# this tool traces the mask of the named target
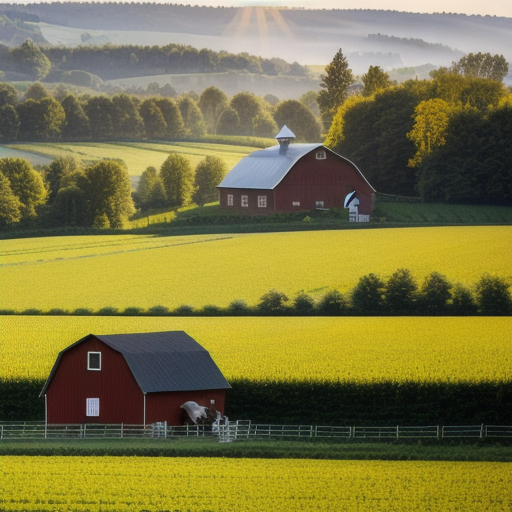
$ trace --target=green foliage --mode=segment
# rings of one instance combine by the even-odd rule
[[[493,56],[489,53],[482,54],[480,51],[476,54],[470,53],[461,58],[457,63],[453,63],[451,70],[454,73],[461,74],[467,77],[479,78],[483,78],[501,82],[507,76],[509,67],[507,61],[503,55],[497,54]]]
[[[385,283],[375,274],[371,273],[360,278],[358,283],[351,293],[351,301],[355,311],[361,314],[378,314],[383,312],[384,308],[384,301]]]
[[[443,315],[449,313],[449,302],[451,298],[451,294],[450,292],[452,285],[445,276],[437,272],[433,272],[426,277],[419,294],[420,307],[425,313],[433,315]],[[462,307],[462,301],[457,305]],[[466,303],[466,307],[470,304]],[[458,296],[462,299],[461,295]]]
[[[157,169],[151,166],[150,165],[142,174],[139,181],[137,191],[137,198],[139,205],[143,208],[156,208],[164,206],[167,202],[167,198],[162,180],[158,175]]]
[[[198,105],[202,113],[208,133],[215,134],[218,120],[220,113],[228,106],[228,98],[224,92],[214,86],[211,86],[204,90],[199,97]]]
[[[104,160],[97,163],[85,169],[78,182],[79,188],[84,192],[87,204],[87,211],[88,225],[103,228],[108,227],[117,228],[122,227],[130,215],[135,212],[131,195],[131,189],[130,180],[125,165],[121,162]]]
[[[113,109],[113,124],[114,132],[117,136],[135,138],[140,137],[144,131],[144,122],[140,115],[132,97],[124,93],[117,94],[112,97]]]
[[[15,141],[18,136],[20,126],[20,122],[18,114],[14,106],[10,104],[5,104],[2,106],[0,106],[0,141]]]
[[[241,127],[240,117],[238,113],[233,107],[228,107],[223,110],[219,117],[217,124],[216,133],[222,135],[240,135],[240,125]]]
[[[271,114],[265,111],[263,111],[255,116],[253,119],[253,132],[256,137],[274,137],[278,132],[278,127]]]
[[[28,75],[31,79],[36,80],[43,79],[49,72],[51,68],[51,64],[49,60],[41,50],[39,46],[30,39],[28,39],[18,47],[10,50],[10,55],[14,62],[17,69],[22,73]]]
[[[228,169],[223,160],[214,156],[208,156],[198,164],[195,171],[194,186],[194,192],[192,198],[196,204],[201,205],[218,200],[219,195],[217,187],[227,173]]]
[[[477,306],[474,298],[470,290],[459,283],[457,283],[452,287],[451,310],[452,314],[461,316],[468,315],[473,315],[477,313]]]
[[[20,221],[22,204],[16,195],[12,191],[9,180],[1,171],[0,173],[0,227],[3,227],[11,225]]]
[[[154,97],[153,100],[155,104],[160,110],[166,125],[166,136],[172,138],[179,138],[185,136],[185,125],[179,108],[175,100],[171,98]]]
[[[333,118],[337,110],[347,98],[349,86],[353,83],[353,77],[351,69],[348,66],[348,62],[341,49],[336,54],[331,62],[325,69],[326,73],[320,77],[322,81],[320,85],[322,89],[319,93],[317,99],[322,120],[326,129],[330,127]]]
[[[76,160],[72,157],[57,157],[48,165],[43,167],[43,175],[45,183],[48,189],[48,202],[52,203],[63,184],[64,180],[69,177],[74,173],[78,171],[78,166]]]
[[[293,301],[293,308],[295,313],[300,316],[307,316],[313,314],[315,307],[315,303],[314,299],[303,291],[298,293]]]
[[[286,303],[290,299],[283,293],[279,292],[276,290],[271,290],[265,294],[261,297],[260,302],[257,307],[258,311],[266,315],[281,315],[287,311],[287,307]]]
[[[253,128],[253,120],[261,111],[261,104],[256,95],[248,92],[241,92],[233,96],[230,102],[229,106],[237,112],[240,124],[238,134],[243,135],[254,135]],[[226,133],[222,131],[218,131],[218,133]]]
[[[510,292],[510,285],[505,279],[487,274],[485,274],[476,285],[476,302],[482,314],[487,315],[508,315],[512,314],[512,298]]]
[[[47,195],[41,175],[33,169],[29,162],[20,158],[4,158],[0,160],[0,172],[8,179],[11,191],[19,201],[20,212],[23,218],[32,218],[36,217],[36,207],[45,203]],[[5,188],[6,194],[9,189]]]
[[[329,290],[320,300],[317,305],[317,311],[319,315],[334,316],[342,315],[348,313],[350,306],[349,302],[343,294],[337,290]]]
[[[285,125],[293,131],[299,141],[308,142],[316,142],[320,141],[321,129],[313,114],[307,107],[297,100],[287,100],[278,104],[274,113],[274,118],[280,127]]]
[[[167,198],[169,206],[184,206],[190,203],[194,189],[194,175],[189,161],[183,156],[177,153],[171,153],[163,163],[160,170],[160,177],[163,183]]]
[[[378,66],[370,66],[367,73],[362,75],[361,79],[364,85],[363,92],[362,91],[363,96],[370,96],[376,92],[382,89],[386,89],[392,85],[389,75]]]
[[[50,97],[51,96],[48,90],[39,82],[35,82],[30,85],[25,94],[25,99],[33,99],[37,101],[41,100],[46,97]]]
[[[143,101],[139,108],[139,112],[144,124],[146,136],[153,139],[163,137],[165,134],[167,129],[167,125],[160,109],[152,99],[148,99]]]
[[[7,105],[16,106],[18,102],[18,94],[16,89],[11,85],[7,83],[0,83],[0,107]]]
[[[385,309],[395,315],[411,314],[416,308],[416,299],[417,285],[413,277],[408,269],[398,269],[388,280],[385,286],[384,297],[384,305]]]
[[[183,120],[185,128],[185,132],[187,136],[197,137],[198,138],[204,136],[206,132],[206,125],[201,111],[196,102],[191,98],[187,96],[181,98],[178,104]]]

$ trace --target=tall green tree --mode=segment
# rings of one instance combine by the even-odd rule
[[[36,208],[46,202],[47,194],[42,177],[39,172],[35,171],[31,165],[27,160],[19,158],[4,158],[0,160],[0,172],[8,179],[12,193],[17,197],[20,203],[20,212],[23,218],[35,218],[37,215]]]
[[[0,83],[0,107],[8,104],[14,106],[16,106],[18,102],[18,94],[16,89],[11,85],[7,83]]]
[[[214,86],[211,86],[204,90],[201,94],[198,101],[198,105],[203,115],[204,120],[206,124],[207,132],[212,134],[216,134],[216,128],[219,116],[228,104],[228,98],[224,92]]]
[[[497,54],[493,56],[489,53],[484,53],[478,52],[477,54],[471,53],[461,58],[457,63],[453,63],[451,70],[455,73],[463,75],[467,77],[480,78],[484,78],[501,82],[508,75],[508,63],[504,56]]]
[[[321,138],[321,127],[310,110],[300,102],[296,100],[286,100],[277,104],[274,115],[274,119],[279,127],[285,125],[293,131],[299,141],[308,142],[319,142]]]
[[[188,96],[184,96],[179,100],[178,105],[185,125],[186,135],[199,138],[204,136],[206,132],[206,125],[202,113],[195,100]]]
[[[144,129],[144,122],[132,97],[125,93],[120,93],[112,96],[113,110],[113,125],[116,136],[133,138],[137,138],[143,135]]]
[[[476,302],[481,313],[485,315],[508,315],[512,314],[512,297],[510,291],[510,284],[503,278],[488,274],[484,274],[476,285]]]
[[[77,172],[79,168],[76,161],[73,157],[57,157],[49,164],[43,167],[43,175],[48,191],[48,203],[52,203],[63,184],[64,180],[73,173]]]
[[[166,125],[166,136],[172,138],[180,138],[184,136],[185,132],[185,127],[181,113],[175,100],[171,98],[154,98],[153,100],[161,112]]]
[[[60,103],[53,98],[46,97],[39,101],[29,99],[21,103],[16,107],[20,122],[19,139],[26,140],[54,140],[59,138],[66,120],[65,112]]]
[[[223,110],[219,117],[218,123],[217,124],[216,133],[220,135],[237,135],[241,133],[241,127],[240,118],[238,113],[233,107],[228,107]]]
[[[277,124],[274,119],[270,113],[266,111],[262,111],[253,118],[253,132],[255,137],[274,138],[279,130]]]
[[[112,99],[104,95],[90,97],[85,104],[84,109],[89,120],[91,135],[94,138],[104,139],[114,136],[114,107],[112,101]]]
[[[416,294],[418,287],[413,277],[408,269],[397,269],[388,280],[385,286],[384,297],[384,302],[386,310],[393,315],[409,314],[415,310],[416,306],[417,298]]]
[[[68,94],[62,99],[61,104],[64,110],[66,120],[62,130],[62,136],[66,139],[79,139],[88,138],[90,135],[90,124],[89,119],[83,107],[74,94]]]
[[[19,199],[13,192],[11,188],[9,179],[0,171],[0,227],[4,227],[9,226],[18,222],[21,220],[21,211],[22,205]]]
[[[163,163],[160,170],[160,177],[163,182],[169,206],[178,207],[186,205],[190,203],[194,189],[194,176],[192,168],[188,159],[181,155],[176,153],[171,153]]]
[[[449,309],[449,302],[451,298],[451,293],[452,285],[445,276],[437,272],[433,272],[424,279],[419,295],[419,300],[422,310],[432,315],[444,315],[448,313]]]
[[[321,75],[321,81],[320,86],[322,89],[319,93],[317,99],[320,111],[321,118],[325,129],[328,130],[331,124],[336,111],[341,106],[348,96],[349,87],[353,82],[353,76],[347,60],[340,48],[329,65],[325,69],[325,74]]]
[[[142,174],[139,181],[137,189],[137,198],[139,203],[142,208],[157,208],[166,205],[167,199],[164,186],[156,168],[150,165]]]
[[[219,193],[217,187],[225,176],[228,170],[224,161],[218,157],[212,156],[208,156],[198,163],[195,172],[193,200],[197,205],[202,206],[209,202],[215,201],[219,199]]]
[[[146,99],[141,104],[139,108],[140,115],[144,122],[144,125],[146,136],[154,139],[164,137],[167,129],[167,125],[161,111],[154,101],[153,99]]]
[[[360,314],[368,314],[372,315],[381,314],[384,310],[385,284],[378,275],[371,273],[361,277],[356,285],[351,292],[351,302],[356,312]]]
[[[237,112],[239,119],[240,125],[238,133],[240,135],[245,135],[249,136],[253,135],[253,120],[261,111],[261,102],[255,94],[247,92],[241,92],[234,95],[231,99],[229,106]]]
[[[13,60],[18,71],[27,75],[33,80],[41,80],[47,76],[51,68],[51,64],[49,60],[41,50],[39,46],[30,39],[28,39],[19,46],[10,50],[10,55]]]
[[[370,96],[379,90],[385,89],[391,86],[392,84],[391,80],[388,74],[378,66],[370,66],[367,73],[362,75],[361,79],[364,85],[363,92],[362,91],[363,96]]]
[[[30,85],[25,94],[25,99],[33,99],[37,101],[41,100],[46,97],[51,97],[50,92],[39,82],[35,82]]]
[[[82,177],[78,182],[79,188],[83,191],[87,207],[87,217],[88,225],[96,225],[106,217],[109,227],[120,228],[128,218],[135,211],[131,195],[131,187],[129,175],[125,163],[115,160],[102,160],[85,169]]]
[[[0,107],[0,141],[15,141],[18,136],[20,126],[20,122],[18,114],[14,106],[10,104],[6,104]]]

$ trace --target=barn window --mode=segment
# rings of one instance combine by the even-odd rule
[[[326,159],[326,154],[325,150],[320,150],[316,152],[316,159],[321,160]]]
[[[99,415],[99,398],[87,398],[86,401],[86,416],[91,417],[98,417]]]
[[[88,352],[87,367],[88,370],[100,371],[101,369],[101,352]]]
[[[316,201],[316,208],[324,208],[324,201]]]
[[[300,206],[300,201],[293,201],[292,204],[292,206]]]
[[[241,198],[241,206],[244,207],[248,207],[249,205],[248,195],[242,195]]]
[[[228,194],[227,197],[227,206],[233,206],[233,196],[232,194]]]
[[[258,207],[262,208],[266,208],[267,206],[267,196],[258,196]]]

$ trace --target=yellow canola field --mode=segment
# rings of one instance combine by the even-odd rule
[[[331,288],[346,292],[355,286],[361,276],[374,272],[385,278],[400,268],[408,268],[419,283],[433,271],[443,273],[452,283],[459,282],[471,287],[486,272],[508,279],[512,278],[512,226],[464,226],[455,227],[377,229],[185,236],[171,237],[119,235],[110,237],[100,236],[66,237],[0,241],[0,280],[3,292],[0,296],[0,309],[26,310],[31,308],[44,311],[55,308],[64,310],[136,307],[146,309],[159,305],[174,309],[184,304],[198,308],[210,304],[223,307],[240,298],[251,305],[257,304],[263,294],[274,288],[293,298],[301,290],[319,299]]]
[[[4,316],[0,318],[0,378],[26,378],[45,379],[49,374],[58,352],[88,334],[111,334],[179,330],[184,330],[208,350],[227,379],[337,381],[368,382],[385,381],[456,382],[509,381],[512,364],[512,317],[342,317],[338,318],[316,317],[227,317],[205,318],[90,317]]]
[[[512,495],[509,487],[512,476],[512,464],[484,462],[356,461],[336,461],[288,459],[147,458],[143,457],[20,457],[2,457],[1,471],[0,507],[2,511],[91,511],[114,512],[141,510],[152,512],[165,510],[196,512],[208,510],[212,512],[319,511],[441,511],[508,511],[512,509]]]

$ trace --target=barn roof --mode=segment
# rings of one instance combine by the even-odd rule
[[[184,331],[168,331],[162,332],[108,335],[96,335],[90,334],[60,352],[50,375],[40,395],[44,395],[57,369],[63,353],[78,345],[87,341],[94,337],[101,341],[114,350],[122,354],[140,388],[144,393],[171,391],[188,391],[212,389],[228,389],[230,386],[208,352]]]
[[[217,188],[259,189],[272,190],[278,185],[297,162],[303,157],[316,149],[321,148],[333,154],[351,165],[371,187],[357,167],[347,159],[335,153],[328,148],[319,143],[298,143],[287,146],[286,151],[282,153],[280,144],[265,149],[256,151],[243,158],[226,176]]]

